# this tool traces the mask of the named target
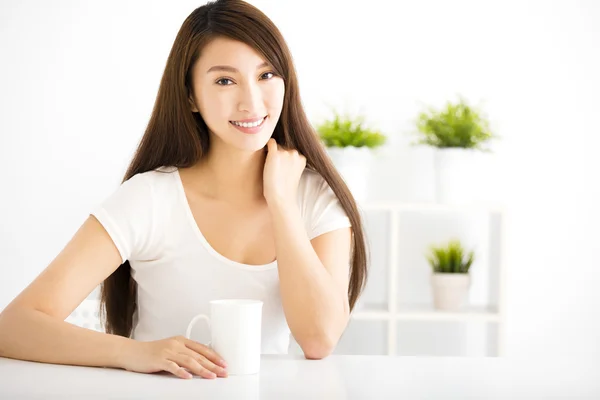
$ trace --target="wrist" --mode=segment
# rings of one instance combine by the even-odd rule
[[[279,214],[283,213],[285,214],[299,210],[298,206],[296,203],[286,199],[278,198],[272,199],[267,199],[267,203],[268,207],[272,214]]]
[[[112,353],[110,359],[111,367],[123,369],[127,369],[127,360],[132,358],[132,354],[140,343],[135,340],[121,336],[117,335],[112,335],[115,343],[112,349]]]

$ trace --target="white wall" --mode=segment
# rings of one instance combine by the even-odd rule
[[[351,111],[363,111],[374,125],[394,137],[379,157],[371,189],[373,198],[428,202],[432,197],[431,150],[410,147],[404,133],[412,129],[410,123],[423,104],[440,105],[460,92],[474,103],[481,103],[502,140],[496,144],[494,161],[484,171],[486,179],[478,182],[489,199],[504,202],[511,218],[508,230],[508,356],[563,355],[600,355],[600,293],[599,233],[600,162],[595,153],[600,143],[597,115],[600,105],[600,3],[592,1],[368,1],[252,1],[266,12],[281,29],[294,54],[307,113],[315,120],[327,114],[329,104]],[[0,308],[4,307],[54,258],[95,205],[115,188],[146,125],[170,46],[184,18],[202,2],[130,1],[4,1],[0,5],[0,158],[3,163],[0,210]]]

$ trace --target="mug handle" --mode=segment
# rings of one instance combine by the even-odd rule
[[[202,319],[206,321],[210,332],[211,328],[210,318],[207,316],[203,314],[199,314],[194,317],[189,323],[187,328],[185,338],[190,339],[191,332],[193,328],[193,327],[198,320]],[[206,345],[209,347],[211,346],[211,342],[210,342]]]

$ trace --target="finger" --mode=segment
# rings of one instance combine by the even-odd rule
[[[184,339],[184,343],[186,347],[201,355],[205,357],[213,363],[225,368],[228,366],[225,361],[219,354],[209,347],[202,344],[189,339]]]
[[[194,358],[199,364],[208,370],[214,373],[220,377],[227,377],[228,374],[226,369],[215,364],[202,355],[201,355],[190,349],[187,349],[187,354]]]
[[[193,376],[183,368],[182,368],[176,363],[170,360],[165,360],[165,363],[162,369],[167,372],[169,372],[178,377],[184,379],[191,379]]]
[[[210,371],[202,366],[192,357],[186,354],[180,353],[172,356],[171,362],[172,361],[185,368],[190,372],[198,376],[208,379],[212,379],[216,378],[216,374]]]

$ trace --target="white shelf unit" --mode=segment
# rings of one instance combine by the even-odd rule
[[[358,321],[372,321],[387,322],[387,355],[397,355],[398,321],[410,321],[431,322],[448,321],[469,323],[476,322],[497,324],[496,356],[501,357],[505,355],[506,315],[506,294],[505,246],[502,242],[505,236],[506,222],[505,210],[500,206],[480,204],[468,205],[451,205],[428,203],[379,202],[359,205],[365,219],[370,211],[383,211],[389,213],[389,230],[388,253],[387,307],[380,307],[374,308],[364,307],[355,309],[350,319]],[[401,213],[406,212],[430,212],[428,211],[449,213],[462,212],[483,212],[489,215],[500,216],[500,226],[498,236],[499,259],[497,263],[499,269],[496,289],[498,294],[497,305],[491,306],[470,306],[466,305],[459,310],[453,312],[437,310],[432,305],[414,306],[398,306],[398,282],[400,272],[398,267],[401,255],[398,250],[398,245],[400,238]],[[486,239],[490,240],[491,236]]]

